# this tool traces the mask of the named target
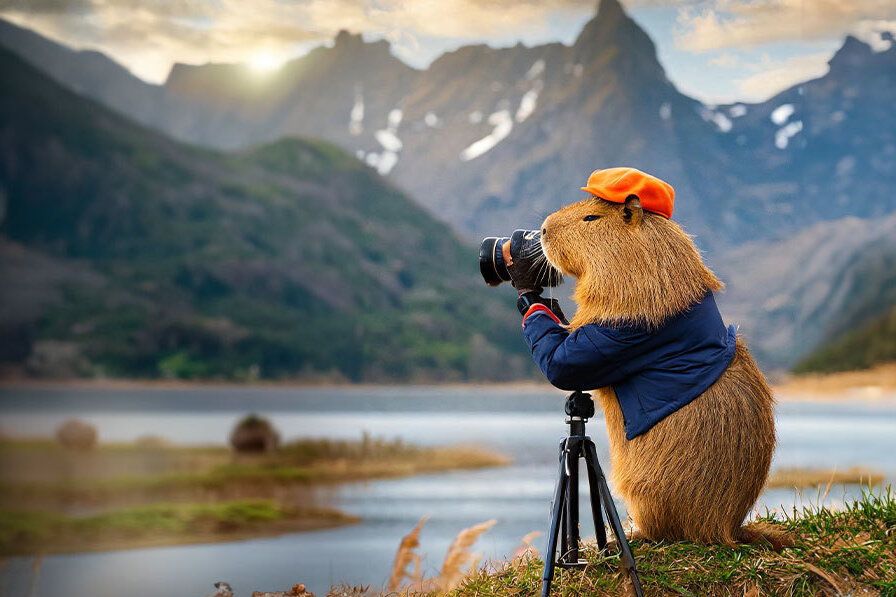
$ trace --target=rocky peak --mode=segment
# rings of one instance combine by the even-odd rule
[[[181,63],[177,62],[172,65],[164,86],[170,90],[184,91],[188,89],[198,87],[197,91],[206,86],[225,85],[229,88],[234,80],[240,80],[246,69],[245,65],[237,64],[231,64],[209,63],[200,65]]]
[[[372,55],[376,56],[391,55],[391,46],[387,40],[380,40],[372,42],[365,42],[361,34],[353,34],[346,30],[340,30],[334,39],[334,43],[333,50],[337,55],[352,58]]]
[[[577,38],[574,45],[577,47],[593,45],[612,37],[613,30],[628,18],[618,0],[599,0],[595,16],[587,22]]]
[[[828,63],[832,72],[838,69],[846,69],[860,67],[866,62],[873,52],[870,46],[850,34],[845,40],[841,48],[834,55]]]
[[[618,59],[637,63],[638,71],[652,77],[658,75],[664,78],[665,74],[657,59],[656,48],[647,33],[634,21],[629,17],[618,0],[599,0],[597,14],[584,27],[573,46],[576,57],[579,62],[587,63],[599,57],[609,48],[618,51]]]
[[[335,47],[339,48],[358,47],[364,43],[361,34],[354,34],[344,29],[339,31],[334,40]]]

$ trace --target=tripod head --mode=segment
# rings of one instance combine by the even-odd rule
[[[592,418],[595,413],[595,408],[594,403],[590,394],[577,390],[572,393],[567,399],[565,406],[565,413],[570,417],[576,417],[582,419]]]
[[[594,403],[590,394],[576,390],[567,399],[565,406],[565,413],[568,415],[565,422],[570,426],[569,436],[585,436],[585,422],[595,414],[595,408]]]

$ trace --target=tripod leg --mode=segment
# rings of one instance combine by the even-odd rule
[[[544,555],[544,563],[542,597],[548,597],[555,570],[555,561],[557,546],[561,525],[561,520],[566,494],[568,479],[566,475],[564,444],[561,444],[559,475],[555,491],[552,507],[552,516],[550,530],[547,539],[547,544]]]
[[[602,550],[606,548],[607,542],[606,531],[603,517],[601,509],[601,497],[598,478],[596,462],[591,459],[590,454],[590,449],[594,449],[594,443],[589,439],[585,439],[585,447],[583,450],[586,461],[590,493],[590,500],[598,548]]]
[[[578,470],[578,463],[581,452],[581,441],[569,439],[565,456],[566,471],[568,482],[566,503],[565,522],[566,531],[561,560],[567,563],[576,564],[579,558],[579,529]]]
[[[637,570],[635,561],[626,537],[605,478],[599,464],[593,442],[588,442],[585,446],[585,456],[589,469],[595,472],[603,506],[620,549],[621,563],[628,573],[637,597],[643,597],[643,592]]]

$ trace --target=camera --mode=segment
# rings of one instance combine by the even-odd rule
[[[505,247],[507,247],[511,261],[524,260],[529,261],[539,272],[537,280],[538,285],[544,287],[553,287],[559,285],[562,281],[562,277],[559,271],[552,267],[544,255],[541,244],[539,231],[518,229],[509,237],[486,237],[480,245],[479,256],[480,272],[485,282],[491,286],[497,286],[502,282],[511,280],[505,259]]]

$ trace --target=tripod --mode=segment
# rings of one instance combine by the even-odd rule
[[[601,506],[606,514],[619,546],[622,566],[628,573],[637,597],[644,597],[634,558],[624,532],[604,475],[598,460],[594,443],[585,433],[585,421],[594,416],[595,408],[590,394],[577,391],[568,396],[565,406],[569,435],[560,443],[560,469],[552,506],[552,518],[547,544],[543,576],[542,597],[548,597],[556,566],[563,568],[584,568],[588,561],[579,559],[579,535],[578,462],[581,457],[586,460],[590,491],[590,499],[598,547],[602,551],[608,544],[601,511]],[[557,554],[558,537],[561,545],[561,552]]]

